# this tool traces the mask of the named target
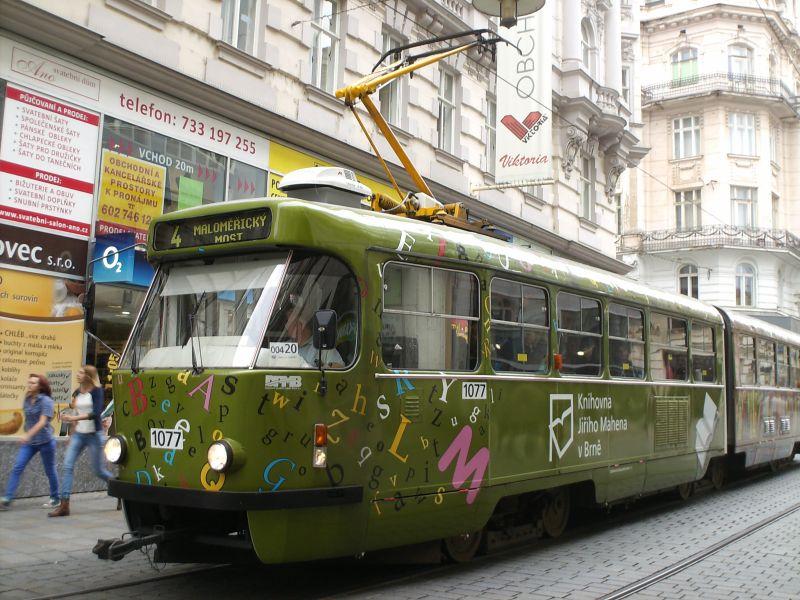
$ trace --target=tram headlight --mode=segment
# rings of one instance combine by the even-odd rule
[[[211,469],[217,472],[225,472],[234,471],[241,467],[245,461],[245,454],[243,449],[239,443],[231,439],[222,439],[211,444],[208,449],[207,454],[207,460]]]
[[[116,435],[109,437],[104,446],[104,454],[106,459],[113,464],[119,464],[123,462],[127,453],[127,444],[125,438],[120,435]]]

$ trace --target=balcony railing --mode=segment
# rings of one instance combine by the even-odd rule
[[[796,110],[798,103],[798,97],[780,79],[741,74],[727,73],[712,73],[687,77],[642,87],[642,101],[644,105],[659,101],[718,92],[724,92],[772,98],[781,98]]]
[[[711,248],[732,247],[786,250],[800,259],[800,237],[785,230],[750,228],[725,225],[717,225],[685,230],[669,229],[627,234],[620,236],[618,247],[619,252],[644,252],[642,253],[699,248]]]

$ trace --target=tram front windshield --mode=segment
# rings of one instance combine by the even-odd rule
[[[218,259],[209,265],[202,262],[182,263],[162,269],[153,284],[143,310],[142,321],[136,329],[123,359],[123,368],[178,368],[209,367],[248,368],[252,363],[256,351],[260,348],[268,314],[273,304],[287,265],[287,253],[255,260],[238,258]]]

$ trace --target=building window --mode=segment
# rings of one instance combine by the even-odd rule
[[[311,23],[313,38],[311,53],[312,85],[332,94],[336,85],[336,78],[339,35],[339,22],[340,4],[339,0],[315,0],[314,7],[314,18]]]
[[[620,193],[616,193],[614,197],[614,201],[616,221],[616,235],[623,235],[624,221],[623,206],[622,201],[622,197]]]
[[[681,85],[691,83],[696,81],[698,73],[698,55],[696,49],[687,47],[680,49],[671,55],[672,70],[672,82]]]
[[[700,116],[691,116],[673,119],[673,155],[675,159],[680,159],[689,157],[698,156],[700,152]]]
[[[728,67],[729,75],[734,79],[747,76],[752,75],[752,52],[748,47],[741,45],[734,45],[729,47],[728,60]]]
[[[777,127],[772,127],[770,131],[770,159],[772,163],[776,164],[780,164],[779,157],[779,150],[778,137],[779,131]]]
[[[594,32],[589,18],[583,18],[581,25],[581,41],[582,61],[585,67],[593,77],[595,73],[594,56]]]
[[[755,129],[755,118],[753,114],[739,113],[731,113],[729,117],[729,124],[731,153],[741,155],[752,156],[756,156]]]
[[[756,198],[757,188],[738,186],[731,186],[732,218],[732,222],[734,226],[748,228],[755,227],[756,221],[755,216]]]
[[[592,221],[595,219],[595,182],[596,176],[595,171],[595,167],[593,158],[584,156],[582,159],[582,166],[580,175],[581,195],[580,216],[585,219]]]
[[[675,192],[675,217],[676,229],[683,231],[701,227],[701,189],[690,190]]]
[[[682,266],[679,270],[679,293],[683,295],[697,299],[699,298],[698,275],[698,268],[694,265],[688,264]]]
[[[487,97],[486,107],[486,118],[485,122],[486,130],[486,158],[487,164],[486,171],[492,174],[495,172],[496,154],[496,124],[497,110],[496,99],[492,97]]]
[[[437,121],[438,141],[438,148],[451,154],[454,154],[455,138],[454,134],[455,112],[455,100],[456,76],[448,70],[442,68],[440,71],[440,81],[438,95],[438,117]]]
[[[737,266],[736,271],[736,305],[751,307],[755,305],[754,300],[755,281],[756,277],[754,267],[747,263],[742,263]]]
[[[624,66],[623,65],[621,73],[621,93],[622,97],[626,104],[630,104],[630,67]]]
[[[254,48],[255,30],[255,19],[258,0],[223,0],[222,8],[223,26],[223,41],[245,52],[252,53]]]
[[[380,110],[382,115],[388,123],[399,127],[401,124],[402,90],[400,79],[396,79],[380,88],[379,92]],[[392,32],[384,31],[383,36],[383,51],[384,53],[394,48],[404,45],[406,42],[398,35]],[[399,59],[399,55],[392,55],[385,60],[387,64],[391,63]]]

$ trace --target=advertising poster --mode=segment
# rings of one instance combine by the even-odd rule
[[[83,283],[69,280],[5,269],[0,269],[0,331],[4,332],[0,340],[0,434],[9,435],[22,433],[22,404],[29,372],[45,374],[51,382],[57,412],[67,407],[71,397],[71,391],[76,385],[75,376],[81,365],[84,326],[81,296],[85,292]],[[53,423],[55,431],[59,430],[60,424],[56,416]]]
[[[504,37],[511,43],[498,45],[498,70],[496,148],[495,180],[497,184],[533,185],[552,182],[553,176],[552,159],[552,94],[551,71],[552,21],[550,3],[545,3],[544,8],[534,14],[519,18],[515,26],[504,31]]]
[[[153,218],[162,214],[166,183],[166,168],[162,166],[109,150],[103,149],[102,157],[99,202],[96,229],[96,235],[105,235],[129,232],[135,232],[137,243],[146,243],[148,225]]]
[[[33,225],[56,232],[88,237],[90,233],[99,124],[99,115],[50,98],[8,85],[6,89],[2,139],[0,143],[0,219],[20,224]]]

